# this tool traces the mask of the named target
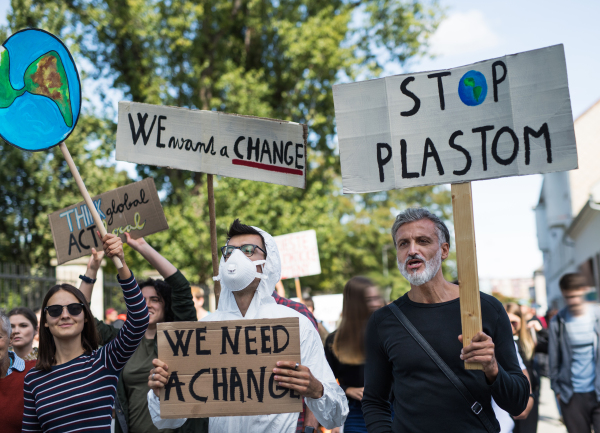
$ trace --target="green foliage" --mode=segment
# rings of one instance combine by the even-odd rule
[[[108,163],[114,144],[115,122],[90,113],[109,113],[114,100],[104,97],[112,87],[133,101],[285,119],[310,125],[307,186],[305,190],[230,178],[215,178],[218,243],[223,245],[227,228],[235,217],[277,235],[309,229],[316,229],[323,274],[302,279],[302,283],[322,292],[340,292],[348,278],[358,274],[368,275],[397,295],[409,287],[395,266],[395,253],[389,231],[396,213],[408,206],[427,206],[446,219],[452,217],[449,190],[442,188],[422,188],[361,195],[342,195],[331,86],[336,82],[378,76],[387,62],[403,63],[426,52],[428,38],[443,16],[436,1],[388,0],[270,0],[68,0],[59,4],[37,0],[12,0],[13,11],[6,34],[26,26],[40,26],[66,39],[78,62],[84,60],[89,78],[108,85],[96,96],[104,100],[105,107],[94,107],[81,121],[68,145],[80,167],[85,167],[85,179],[90,191],[104,191],[127,182],[126,176]],[[29,261],[48,262],[52,248],[46,214],[80,199],[59,154],[29,154],[4,146],[8,171],[0,174],[0,188],[11,188],[12,207],[0,207],[3,227],[0,258],[24,254]],[[166,192],[163,205],[171,229],[147,239],[194,281],[211,283],[212,272],[206,187],[204,174],[164,168],[137,166],[140,177],[153,176],[158,188]],[[140,258],[128,251],[127,261],[135,271],[148,266]],[[90,167],[93,160],[104,162],[101,167]],[[10,171],[20,169],[19,180]],[[452,263],[444,269],[451,274]]]

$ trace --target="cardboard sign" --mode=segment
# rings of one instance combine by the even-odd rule
[[[125,241],[125,232],[129,232],[131,236],[135,239],[161,231],[169,229],[152,177],[127,185],[99,195],[92,198],[95,207],[103,221],[108,232],[119,235]],[[91,254],[91,248],[102,249],[102,244],[96,233],[97,228],[85,202],[81,202],[48,215],[59,265],[68,261]]]
[[[392,76],[386,78],[356,83],[337,85],[333,88],[344,192],[370,192],[427,185],[464,182],[483,179],[577,169],[577,156],[563,45],[557,45],[541,49],[503,57],[449,70]]]
[[[294,278],[321,274],[321,271],[317,240],[315,230],[308,230],[274,237],[280,254],[282,269],[281,279]]]
[[[302,400],[298,394],[277,385],[272,371],[278,361],[300,362],[299,321],[297,317],[287,318],[227,321],[175,322],[158,324],[158,357],[168,365],[170,373],[169,380],[160,397],[160,413],[162,418],[167,418],[257,415],[302,412]]]
[[[117,136],[116,159],[131,162],[193,171],[304,188],[306,173],[306,144],[307,130],[305,125],[285,121],[205,111],[120,101]]]

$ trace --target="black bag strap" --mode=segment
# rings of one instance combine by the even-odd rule
[[[465,385],[419,332],[393,301],[389,306],[396,317],[409,333],[417,342],[442,371],[467,402],[471,410],[479,419],[489,433],[497,433],[495,428],[485,413],[481,404],[477,402]]]

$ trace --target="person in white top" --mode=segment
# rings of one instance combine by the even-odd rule
[[[272,294],[281,274],[281,261],[275,241],[269,234],[260,229],[241,224],[237,218],[229,229],[227,245],[222,248],[222,255],[217,279],[221,281],[221,293],[217,311],[205,317],[201,321],[213,321],[294,317],[299,317],[301,364],[280,361],[273,371],[280,386],[291,389],[300,394],[321,425],[328,429],[343,425],[349,411],[344,391],[339,386],[326,360],[322,343],[318,333],[306,317],[292,309],[276,303]],[[214,417],[209,418],[209,432],[214,433],[271,432],[295,433],[298,416],[297,412],[271,415]],[[186,419],[164,419],[160,418],[159,397],[160,391],[168,381],[168,365],[155,358],[148,383],[151,389],[147,396],[150,412],[154,425],[160,429],[181,427]]]

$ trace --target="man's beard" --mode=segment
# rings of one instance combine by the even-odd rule
[[[397,261],[398,268],[402,275],[408,280],[411,285],[418,286],[422,285],[430,281],[437,273],[441,267],[442,259],[441,260],[442,252],[441,247],[434,257],[430,261],[426,261],[423,257],[418,254],[410,255],[406,258],[405,262],[401,265],[399,261]],[[423,261],[425,268],[423,271],[419,272],[414,271],[412,272],[407,269],[408,261],[418,259]]]

